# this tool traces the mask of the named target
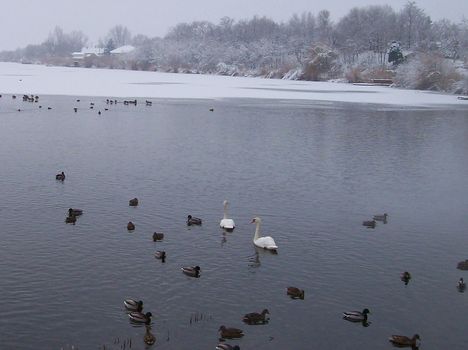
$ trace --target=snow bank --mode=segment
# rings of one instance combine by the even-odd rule
[[[444,104],[468,106],[468,101],[458,100],[456,96],[421,91],[405,90],[384,87],[368,86],[360,86],[338,83],[273,80],[254,78],[149,72],[119,70],[53,67],[0,62],[0,93],[64,95],[79,96],[170,98],[216,99],[223,98],[252,98],[329,101],[363,103],[387,104],[405,106],[432,106]]]

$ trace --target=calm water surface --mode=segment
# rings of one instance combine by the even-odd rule
[[[460,276],[468,280],[468,273],[456,269],[457,262],[468,258],[468,110],[390,108],[382,106],[304,102],[248,100],[192,101],[184,100],[154,101],[153,106],[106,106],[103,98],[41,97],[39,103],[26,103],[5,94],[0,100],[0,287],[3,304],[0,310],[0,349],[122,349],[124,340],[132,339],[132,349],[144,349],[144,328],[131,325],[123,308],[123,299],[130,297],[143,300],[145,311],[152,311],[156,349],[215,349],[220,324],[244,329],[244,338],[228,342],[244,349],[392,349],[387,339],[390,334],[421,334],[423,349],[466,349],[468,293],[459,293],[455,287]],[[255,249],[252,243],[255,226],[249,224],[254,215],[263,218],[263,232],[274,237],[280,249],[277,255]],[[249,326],[240,322],[243,314],[269,308],[272,320],[265,326]],[[343,321],[342,311],[370,308],[370,327]],[[231,202],[230,212],[238,227],[229,234],[219,228],[224,198]],[[386,211],[389,215],[388,225],[380,224],[373,230],[361,226],[361,222]],[[203,275],[197,280],[182,275],[180,266],[200,264]],[[85,211],[75,226],[63,223],[69,206]],[[305,300],[292,300],[285,295],[287,285],[305,289]],[[187,228],[184,220],[189,213],[204,219],[203,227]],[[414,277],[406,287],[398,278],[407,269]],[[165,265],[153,257],[156,249],[168,252]],[[151,242],[154,230],[166,233],[163,242]],[[55,174],[63,170],[68,175],[64,183],[54,180]],[[128,207],[128,200],[138,196],[140,207]],[[128,233],[125,226],[131,219],[136,225],[136,231]]]

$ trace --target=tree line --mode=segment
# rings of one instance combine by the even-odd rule
[[[323,9],[317,13],[307,12],[292,15],[288,21],[279,23],[265,17],[255,16],[251,18],[237,21],[229,17],[222,17],[218,23],[199,21],[177,24],[163,37],[150,37],[140,34],[133,36],[127,28],[121,25],[115,26],[98,43],[106,53],[119,46],[129,44],[136,47],[136,51],[121,57],[92,57],[83,62],[84,66],[179,72],[237,75],[250,75],[281,78],[313,80],[321,80],[345,78],[350,81],[358,81],[376,77],[398,77],[396,64],[402,63],[405,58],[423,63],[422,55],[430,56],[429,65],[446,64],[446,60],[467,62],[468,52],[468,23],[466,19],[456,23],[446,19],[434,21],[413,1],[408,1],[404,7],[397,11],[387,5],[376,5],[354,8],[335,23],[329,11]],[[0,53],[0,60],[71,64],[69,55],[87,44],[87,37],[81,32],[64,33],[58,26],[43,43],[12,51]],[[401,59],[388,63],[389,51],[401,50]],[[458,67],[452,66],[455,81],[463,80],[463,76],[456,72]],[[438,86],[434,89],[445,89]]]

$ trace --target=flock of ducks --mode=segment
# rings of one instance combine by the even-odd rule
[[[124,299],[124,307],[128,312],[128,316],[131,322],[146,325],[146,331],[144,337],[144,342],[148,345],[154,345],[156,338],[151,332],[151,324],[152,316],[151,312],[143,313],[143,302],[132,299]],[[234,339],[244,337],[244,332],[240,329],[221,325],[218,330],[222,342],[217,345],[215,349],[222,350],[240,350],[239,345],[232,345],[225,343],[225,339]],[[268,250],[276,253],[278,246],[272,237],[268,236],[261,236],[260,229],[262,221],[259,217],[255,217],[252,221],[256,226],[253,241],[254,245],[260,248]],[[420,335],[414,334],[412,338],[401,335],[391,335],[389,341],[394,345],[400,347],[407,347],[418,348],[420,343]],[[245,314],[242,319],[243,322],[250,325],[255,325],[268,323],[270,312],[265,308],[261,313],[254,312]],[[343,319],[352,322],[360,322],[364,326],[369,326],[368,319],[369,309],[366,308],[361,311],[347,311],[343,313]],[[235,221],[228,216],[228,200],[223,201],[224,215],[220,222],[220,227],[227,231],[233,231],[235,228]],[[181,271],[186,275],[190,277],[197,278],[201,277],[201,269],[199,265],[181,267]],[[385,225],[387,222],[388,213],[381,215],[374,215],[372,221],[364,221],[363,225],[369,228],[375,228],[377,221],[382,221]],[[304,299],[304,290],[294,287],[288,287],[285,293],[293,299]],[[69,208],[66,222],[75,224],[77,217],[83,214],[82,209]],[[187,220],[187,226],[198,225],[202,225],[202,219],[188,215]],[[407,270],[400,275],[401,280],[407,285],[411,279],[411,275]],[[166,256],[166,251],[155,251],[155,258],[165,262]],[[457,284],[458,291],[462,292],[466,289],[466,285],[462,277]],[[165,234],[154,232],[153,237],[153,241],[157,242],[163,240]],[[138,198],[134,198],[129,201],[129,206],[135,207],[139,205]],[[66,177],[63,171],[56,175],[56,180],[64,181]],[[135,225],[131,221],[127,224],[127,228],[130,232],[135,229]],[[468,260],[459,264],[458,268],[464,269],[468,263]]]
[[[156,338],[150,331],[150,327],[152,315],[151,312],[142,313],[143,302],[132,299],[124,299],[124,308],[129,311],[128,316],[132,322],[146,325],[146,331],[144,337],[144,342],[148,345],[154,345]],[[253,240],[254,245],[260,248],[276,252],[278,248],[273,238],[269,236],[260,236],[261,219],[258,217],[254,217],[251,223],[256,223],[256,228]],[[400,347],[406,347],[419,348],[420,338],[419,334],[414,334],[411,338],[400,335],[392,335],[388,340],[394,345]],[[367,318],[370,313],[369,309],[366,308],[361,311],[348,311],[343,313],[343,319],[353,322],[361,322],[364,326],[368,325]],[[255,312],[244,315],[243,320],[245,323],[253,325],[258,324],[264,324],[268,322],[269,311],[265,309],[260,313]],[[240,338],[245,335],[242,330],[237,328],[229,328],[223,325],[219,329],[221,340],[228,339]],[[235,227],[234,220],[229,218],[227,212],[228,202],[226,199],[223,203],[224,207],[224,215],[219,226],[227,231],[233,231]],[[363,221],[362,225],[368,228],[375,228],[378,220],[387,224],[388,213],[381,215],[374,215],[372,220]],[[77,217],[83,214],[82,209],[69,208],[65,222],[75,224]],[[188,276],[198,278],[201,274],[201,268],[198,266],[181,267],[182,272]],[[304,299],[304,290],[294,287],[287,287],[287,295],[294,299]],[[239,345],[232,345],[222,342],[216,346],[216,350],[240,350]],[[187,220],[187,225],[202,225],[202,219],[188,215]],[[406,271],[401,274],[401,280],[407,285],[411,279],[411,274]],[[467,285],[461,277],[457,285],[457,289],[461,292],[465,291]],[[24,95],[22,101],[33,102],[38,102],[39,97]],[[165,261],[166,255],[165,251],[156,251],[155,258]],[[468,260],[458,263],[458,268],[464,270],[468,270]],[[155,232],[152,237],[155,242],[163,239],[164,234]],[[56,175],[56,180],[63,182],[66,177],[63,171]],[[134,198],[129,201],[130,206],[139,206],[138,198]],[[127,229],[131,231],[135,230],[135,224],[130,221],[127,225]],[[132,101],[124,101],[124,104],[132,104],[137,105],[137,100]],[[110,104],[117,103],[117,100],[111,100],[107,99],[105,103]],[[152,101],[145,101],[147,106],[152,106]],[[93,109],[94,103],[91,103],[89,108]],[[16,99],[15,94],[11,98]],[[76,106],[73,111],[77,112]],[[211,113],[214,110],[210,108]]]
[[[151,312],[143,313],[143,302],[132,299],[124,299],[124,306],[128,313],[129,318],[131,322],[146,325],[146,330],[144,340],[146,344],[151,345],[155,343],[155,337],[151,332],[151,324],[152,316]],[[216,349],[221,350],[240,350],[239,345],[232,345],[225,343],[225,339],[234,339],[244,337],[244,332],[240,329],[221,325],[218,330],[220,337],[221,343],[217,345]],[[277,244],[271,236],[261,236],[260,229],[262,221],[258,216],[251,220],[256,226],[253,241],[254,245],[260,248],[276,253],[278,248]],[[411,347],[416,348],[419,346],[420,336],[416,334],[411,338],[400,335],[393,335],[388,339],[393,345],[401,347]],[[255,325],[268,323],[270,312],[265,308],[261,313],[254,312],[245,314],[242,319],[243,322],[250,325]],[[366,308],[361,311],[348,311],[343,313],[343,319],[353,322],[360,322],[365,326],[369,326],[368,319],[369,309]],[[224,214],[219,226],[227,231],[233,231],[235,228],[235,223],[233,219],[229,218],[228,211],[228,200],[223,201]],[[201,277],[201,269],[199,265],[181,267],[181,271],[186,275],[190,277],[197,278]],[[288,287],[285,293],[293,299],[304,299],[304,290],[294,287]],[[385,224],[387,221],[388,213],[381,215],[374,215],[372,221],[364,221],[363,225],[370,228],[375,228],[376,221],[381,221]],[[70,208],[66,222],[75,223],[76,217],[82,215],[83,210]],[[187,216],[187,226],[198,225],[202,225],[202,219],[189,215]],[[165,262],[166,256],[166,251],[156,251],[154,255],[156,259],[159,259]],[[411,278],[411,274],[406,271],[401,274],[401,280],[408,284]],[[153,241],[160,241],[164,238],[164,234],[155,232],[153,235]],[[139,205],[138,198],[134,198],[129,201],[129,206],[135,207]],[[466,287],[462,277],[458,283],[459,290],[464,290]],[[65,174],[62,172],[56,175],[56,180],[65,181]],[[127,225],[127,229],[132,232],[135,228],[134,223],[130,222]]]
[[[131,322],[145,325],[146,329],[144,341],[147,345],[151,345],[155,343],[155,336],[150,332],[151,328],[152,312],[143,313],[143,302],[132,299],[125,299],[123,303],[125,308],[128,312],[128,316]],[[278,247],[272,237],[266,236],[264,237],[260,236],[260,229],[261,219],[256,216],[252,221],[256,226],[253,242],[256,246],[275,252]],[[269,311],[265,309],[260,313],[254,312],[243,315],[243,321],[250,325],[264,324],[268,322]],[[221,340],[239,338],[244,335],[242,330],[235,328],[229,328],[223,325],[219,329]],[[228,217],[228,201],[224,200],[223,204],[224,210],[223,218],[220,222],[220,227],[229,232],[233,231],[235,227],[235,221]],[[181,267],[181,271],[186,275],[190,277],[197,278],[201,277],[201,269],[199,265]],[[82,215],[83,210],[70,208],[65,222],[75,224],[77,216]],[[288,287],[287,294],[293,298],[304,299],[304,291],[294,287]],[[215,348],[225,350],[240,350],[239,346],[229,344],[222,342]],[[198,225],[202,225],[202,219],[188,215],[187,222],[187,226]],[[164,262],[166,258],[166,251],[155,251],[154,257]],[[153,237],[154,242],[161,241],[164,237],[163,233],[154,232]],[[135,207],[139,205],[138,198],[129,199],[129,206]],[[62,172],[56,175],[56,180],[65,181],[65,174]],[[130,221],[127,225],[127,230],[131,231],[135,230],[135,224]]]

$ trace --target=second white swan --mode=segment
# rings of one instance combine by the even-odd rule
[[[251,223],[255,223],[256,224],[256,228],[253,240],[254,245],[268,250],[272,250],[276,251],[278,248],[273,238],[269,236],[263,236],[265,237],[260,236],[260,231],[261,219],[258,217],[254,217]]]
[[[228,231],[230,231],[234,230],[235,226],[234,220],[228,218],[228,213],[227,209],[228,205],[228,201],[226,200],[225,199],[223,203],[224,207],[224,216],[222,220],[220,222],[220,227]]]

